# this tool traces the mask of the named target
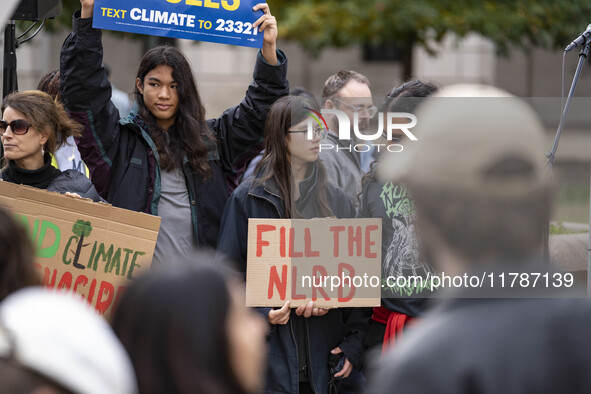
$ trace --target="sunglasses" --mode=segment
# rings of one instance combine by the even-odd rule
[[[13,134],[18,135],[23,135],[27,133],[31,125],[24,119],[17,119],[10,122],[6,122],[5,120],[0,120],[0,135],[4,135],[9,125]]]

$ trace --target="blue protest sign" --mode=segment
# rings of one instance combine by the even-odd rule
[[[252,7],[262,1],[258,0],[128,0],[124,2],[120,0],[95,0],[93,27],[103,29],[204,41],[233,45],[261,48],[263,43],[263,34],[251,25],[264,13],[260,11],[253,12]]]

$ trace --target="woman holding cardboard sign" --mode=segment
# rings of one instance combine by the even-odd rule
[[[254,148],[262,141],[262,132],[268,109],[276,99],[288,93],[286,75],[287,61],[282,52],[276,50],[277,25],[266,4],[257,4],[253,10],[262,10],[263,14],[254,25],[264,33],[263,47],[258,56],[254,72],[254,79],[241,103],[227,110],[219,118],[207,120],[188,60],[176,49],[169,46],[156,47],[145,54],[138,69],[134,94],[136,103],[129,116],[123,120],[110,100],[112,88],[102,65],[101,31],[92,27],[94,0],[81,0],[82,10],[74,15],[72,32],[62,46],[60,72],[60,94],[71,115],[86,126],[77,144],[99,193],[115,206],[160,216],[162,220],[154,258],[155,263],[165,263],[171,255],[181,253],[187,257],[194,247],[216,247],[221,215],[237,175],[239,163],[256,153]]]
[[[51,166],[51,158],[58,146],[64,143],[68,137],[79,134],[81,126],[75,122],[69,119],[63,108],[47,94],[39,91],[25,91],[18,93],[13,93],[5,98],[2,107],[2,120],[0,120],[0,135],[4,150],[4,157],[6,164],[0,174],[0,179],[5,181],[63,193],[74,193],[78,196],[100,201],[101,199],[90,180],[76,170],[61,171]]]
[[[255,172],[255,178],[244,182],[235,190],[225,208],[220,235],[218,250],[241,264],[239,270],[246,271],[248,218],[307,218],[336,216],[341,218],[354,216],[355,212],[349,200],[343,192],[328,182],[325,170],[318,158],[320,140],[326,129],[320,128],[314,130],[312,139],[307,139],[307,121],[310,114],[318,110],[317,104],[303,97],[288,96],[280,99],[271,107],[265,127],[265,153]],[[266,317],[271,328],[269,341],[270,347],[265,391],[292,393],[328,393],[332,380],[347,377],[354,366],[359,368],[361,364],[363,323],[357,309],[347,308],[328,310],[314,307],[312,301],[291,311],[289,301],[281,308],[274,310],[270,308],[256,308]],[[330,355],[343,361],[337,370],[330,373],[329,360]]]

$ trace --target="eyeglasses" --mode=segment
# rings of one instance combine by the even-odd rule
[[[351,109],[355,112],[362,112],[363,110],[367,110],[369,117],[369,118],[373,118],[377,113],[378,112],[378,108],[374,105],[372,105],[368,107],[361,105],[352,105],[348,104],[337,98],[334,97],[330,99],[339,103]]]
[[[318,127],[313,129],[314,137],[315,138],[321,137],[319,138],[321,139],[325,139],[328,133],[328,129]],[[306,138],[307,136],[308,131],[307,129],[305,130],[288,130],[288,133],[292,134],[295,133],[306,133]]]
[[[18,135],[23,135],[27,133],[31,125],[27,121],[23,119],[17,119],[10,122],[6,122],[5,120],[0,120],[0,135],[4,135],[9,125],[13,134]]]

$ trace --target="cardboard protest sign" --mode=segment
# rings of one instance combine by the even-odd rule
[[[261,1],[257,0],[128,0],[96,0],[93,19],[93,27],[105,29],[144,34],[187,39],[250,47],[261,48],[263,41],[263,34],[251,25],[264,13],[260,10],[255,12],[251,9]]]
[[[69,289],[77,292],[107,318],[130,281],[149,268],[153,254],[160,224],[159,217],[113,207],[107,204],[92,203],[92,201],[74,198],[25,186],[0,181],[0,205],[14,213],[17,220],[24,225],[36,246],[37,265],[45,287]]]
[[[313,300],[318,307],[368,307],[380,305],[381,285],[381,219],[250,219],[248,228],[246,302],[246,306],[265,306],[280,307],[290,298],[292,308]]]

